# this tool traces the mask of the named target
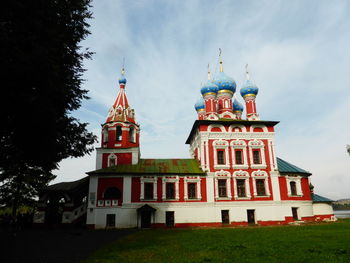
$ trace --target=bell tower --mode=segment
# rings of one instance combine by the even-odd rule
[[[134,110],[129,105],[125,90],[127,81],[125,77],[124,67],[121,72],[121,76],[119,79],[119,91],[116,99],[113,105],[110,109],[105,123],[100,126],[102,126],[101,147],[97,148],[96,165],[96,169],[104,168],[121,164],[137,164],[140,158],[139,139],[140,126],[136,123]]]

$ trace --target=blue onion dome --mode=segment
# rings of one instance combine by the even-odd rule
[[[244,109],[242,104],[236,99],[234,99],[233,104],[233,112],[240,111],[238,112],[243,112]]]
[[[201,98],[195,103],[195,107],[194,105],[196,111],[199,112],[197,111],[201,111],[205,110],[205,103],[203,98]]]
[[[204,96],[209,95],[215,95],[215,97],[218,91],[218,86],[213,83],[213,82],[209,80],[202,86],[201,90],[201,94]]]
[[[229,77],[223,72],[219,72],[219,73],[216,77],[213,82],[218,86],[218,93],[230,93],[234,94],[236,90],[236,84],[235,80]]]
[[[243,98],[250,96],[255,97],[258,93],[258,88],[252,81],[248,79],[243,85],[241,89],[240,88],[240,93]]]
[[[125,85],[127,81],[125,77],[124,76],[123,74],[119,79],[118,82],[119,80],[119,84],[124,84]]]

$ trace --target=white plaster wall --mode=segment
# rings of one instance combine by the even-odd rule
[[[95,215],[94,208],[96,207],[97,197],[97,181],[98,183],[97,177],[93,176],[90,176],[89,181],[88,203],[87,210],[87,219],[86,223],[89,224],[95,224]],[[91,200],[90,197],[91,199],[90,193],[95,193],[95,200]]]
[[[314,215],[327,215],[334,214],[334,212],[331,204],[325,203],[314,203],[313,206],[313,211]]]
[[[136,209],[124,208],[114,208],[110,207],[112,208],[97,208],[94,210],[95,218],[95,227],[96,229],[101,228],[105,228],[106,226],[106,215],[109,214],[115,214],[116,216],[116,227],[119,228],[129,228],[136,227],[137,225],[137,214]]]
[[[165,224],[165,211],[175,211],[175,224],[180,223],[221,223],[221,210],[229,210],[230,222],[247,222],[247,210],[251,209],[255,210],[255,217],[256,221],[284,221],[286,216],[292,217],[292,207],[298,207],[298,212],[299,218],[313,216],[313,207],[311,201],[292,201],[282,202],[268,201],[264,202],[260,201],[246,201],[238,202],[200,203],[152,203],[151,206],[157,209],[155,215],[155,223]],[[143,203],[127,204],[120,208],[94,208],[95,220],[95,228],[104,228],[106,223],[106,214],[116,214],[116,228],[137,227],[137,214],[136,209],[145,204]]]

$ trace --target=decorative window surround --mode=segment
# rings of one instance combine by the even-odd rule
[[[98,206],[104,206],[104,200],[98,200],[97,205]]]
[[[303,196],[303,193],[301,187],[301,177],[297,176],[286,176],[287,188],[288,196],[291,197],[299,197]],[[292,195],[291,193],[290,182],[295,182],[296,184],[297,195]]]
[[[229,172],[222,170],[215,172],[214,178],[215,178],[214,186],[215,188],[215,199],[218,200],[228,200],[232,199],[231,190],[231,175]],[[226,188],[227,196],[228,197],[219,197],[219,191],[218,180],[220,179],[227,179],[226,184],[227,190]]]
[[[235,169],[248,169],[248,162],[247,153],[246,142],[243,140],[234,140],[233,142],[232,140],[230,144],[232,148],[232,167]],[[235,151],[237,149],[241,149],[243,153],[243,164],[236,164]]]
[[[111,200],[105,200],[105,206],[111,206]]]
[[[140,196],[140,200],[144,201],[145,200],[149,200],[144,198],[144,183],[153,183],[153,199],[150,200],[158,200],[157,199],[157,177],[149,176],[142,176],[140,180],[141,186]]]
[[[214,168],[217,169],[228,169],[230,168],[229,151],[228,146],[229,148],[229,144],[227,141],[223,140],[215,140],[214,142],[213,140],[214,158]],[[225,164],[218,164],[218,160],[217,151],[220,150],[224,150],[225,162]]]
[[[112,206],[118,206],[118,200],[112,200]]]
[[[200,177],[185,177],[184,180],[184,199],[187,200],[200,200],[202,199],[201,194],[201,181]],[[188,183],[196,183],[196,198],[194,199],[189,199],[188,196]]]
[[[166,177],[162,178],[162,200],[179,200],[179,178],[178,176],[174,176],[172,177]],[[175,199],[167,199],[166,196],[166,183],[175,183]]]
[[[267,172],[259,170],[257,171],[252,172],[251,176],[253,179],[253,186],[254,196],[257,197],[269,197],[271,196],[269,186],[268,180],[268,176]],[[266,194],[263,196],[259,196],[257,195],[257,191],[256,180],[259,179],[264,179],[265,191]]]
[[[252,140],[248,142],[249,148],[249,155],[251,163],[251,165],[250,165],[252,169],[264,169],[267,167],[266,163],[265,154],[264,143],[260,140]],[[254,164],[253,161],[253,149],[260,149],[261,164]]]
[[[108,157],[108,167],[115,166],[117,165],[117,157],[116,155],[112,153],[112,155],[111,153]]]
[[[236,171],[233,173],[234,183],[234,198],[237,200],[244,200],[251,199],[250,189],[249,182],[249,173],[245,171],[239,170],[240,171]],[[237,180],[240,179],[244,179],[245,181],[245,185],[246,197],[238,197]]]

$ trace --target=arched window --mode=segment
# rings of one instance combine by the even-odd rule
[[[110,187],[106,189],[104,193],[104,199],[120,199],[121,197],[121,193],[119,189],[115,187]]]
[[[108,142],[108,127],[105,127],[103,130],[103,140],[105,143]]]
[[[290,185],[291,195],[297,195],[297,193],[296,182],[292,181],[291,180]]]
[[[135,143],[136,139],[135,141],[135,128],[131,126],[129,130],[129,141],[133,143]]]
[[[121,141],[122,139],[122,127],[121,126],[117,126],[116,129],[116,141]]]

